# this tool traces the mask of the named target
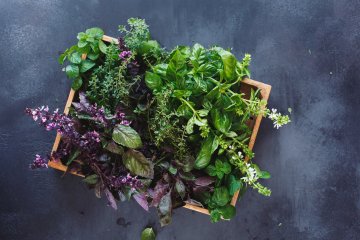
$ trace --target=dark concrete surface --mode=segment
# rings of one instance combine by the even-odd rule
[[[360,100],[360,2],[356,0],[230,0],[226,1],[212,0],[197,1],[193,0],[172,1],[156,0],[107,1],[93,0],[0,0],[0,89],[0,240],[85,239],[136,240],[145,226],[151,225],[155,227],[159,239],[197,240],[228,239],[252,239],[261,240],[302,239],[349,240],[360,239],[360,124]],[[31,171],[27,168],[36,153],[48,154],[55,136],[42,130],[23,114],[24,107],[47,104],[53,108],[64,106],[70,85],[57,62],[58,53],[76,41],[76,34],[89,27],[98,26],[104,29],[108,35],[117,36],[117,25],[125,23],[126,19],[133,16],[146,18],[154,38],[169,48],[179,44],[191,44],[195,41],[205,45],[218,44],[224,47],[232,47],[238,58],[246,52],[253,54],[252,77],[273,86],[269,104],[284,112],[289,107],[293,107],[292,124],[276,132],[269,121],[263,121],[255,148],[257,163],[272,173],[272,178],[265,183],[274,191],[270,198],[265,198],[250,190],[237,206],[238,214],[232,221],[211,224],[207,216],[181,209],[175,211],[172,225],[165,228],[159,228],[155,211],[147,214],[134,202],[123,203],[116,212],[106,206],[105,200],[98,200],[81,182],[79,178],[71,176],[62,177],[56,170]]]

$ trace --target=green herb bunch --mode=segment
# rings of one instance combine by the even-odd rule
[[[209,209],[212,222],[234,217],[237,211],[231,202],[238,193],[243,194],[249,187],[266,196],[271,195],[271,190],[261,184],[258,180],[270,178],[270,173],[261,170],[253,161],[254,154],[249,147],[253,119],[260,115],[273,121],[275,129],[290,122],[289,116],[281,114],[275,109],[268,109],[265,101],[261,99],[259,89],[253,88],[244,94],[244,80],[250,76],[249,65],[252,58],[247,53],[242,60],[238,60],[231,51],[216,46],[208,48],[196,43],[192,46],[178,46],[170,51],[161,47],[159,43],[151,38],[148,26],[143,19],[129,18],[127,26],[120,25],[119,30],[122,36],[108,44],[103,41],[104,32],[98,28],[92,28],[78,34],[78,44],[66,50],[59,58],[61,65],[67,60],[65,71],[68,77],[73,80],[72,88],[79,91],[78,102],[74,102],[69,116],[58,116],[57,112],[52,116],[42,108],[26,110],[36,120],[46,116],[46,128],[55,129],[59,124],[56,119],[63,119],[60,126],[71,126],[69,131],[60,130],[66,133],[57,151],[52,154],[52,158],[60,159],[72,169],[85,176],[85,181],[90,187],[95,189],[96,196],[100,197],[103,191],[111,206],[117,208],[116,200],[134,199],[146,210],[153,206],[157,209],[162,227],[170,223],[172,210],[187,203]],[[45,166],[38,155],[35,166]]]

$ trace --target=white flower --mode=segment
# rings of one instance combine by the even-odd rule
[[[243,157],[242,152],[240,150],[238,153],[239,158],[242,159]]]

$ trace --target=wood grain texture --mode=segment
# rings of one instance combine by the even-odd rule
[[[271,89],[270,85],[247,78],[242,81],[241,92],[245,93],[245,97],[249,97],[249,93],[252,88],[255,90],[260,89],[260,98],[267,101],[269,97]],[[249,142],[249,149],[252,150],[254,146],[255,142],[262,118],[262,116],[260,115],[248,123],[249,127],[253,127],[252,133]],[[66,172],[67,170],[67,166],[63,165],[60,160],[51,159],[48,163],[49,166],[55,169]],[[70,107],[74,99],[76,92],[71,88],[66,104],[65,105],[64,114],[68,114]],[[183,207],[194,211],[209,215],[209,210],[201,207],[190,204],[185,204]],[[56,136],[54,144],[52,150],[52,152],[56,151],[60,143],[61,137],[59,133]],[[117,44],[118,40],[109,36],[104,35],[102,40],[109,43],[113,42]],[[239,190],[234,195],[231,201],[231,205],[235,206],[239,195]],[[69,172],[75,175],[85,177],[77,172],[70,171]],[[86,55],[82,54],[82,59],[86,59]],[[245,161],[248,161],[249,159],[245,157]]]

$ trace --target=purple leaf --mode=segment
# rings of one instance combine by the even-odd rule
[[[89,108],[90,106],[90,104],[85,95],[84,92],[80,92],[79,94],[80,104],[82,104],[84,108]]]
[[[158,214],[160,219],[160,223],[162,227],[169,224],[171,222],[172,206],[171,191],[170,191],[162,197],[158,207]]]
[[[140,193],[138,194],[134,194],[133,197],[136,201],[144,210],[149,211],[149,206],[146,195],[144,193]]]
[[[168,191],[169,185],[165,183],[161,180],[159,180],[156,185],[153,191],[148,192],[152,195],[151,196],[153,199],[151,203],[151,206],[157,207],[159,204],[161,200],[161,199],[166,193]]]
[[[194,183],[198,186],[207,186],[215,182],[215,179],[213,177],[207,176],[203,176],[205,177],[200,177],[195,180]]]
[[[108,204],[113,208],[116,210],[117,210],[117,206],[116,201],[113,195],[108,188],[105,188],[104,191],[106,196],[108,200]]]
[[[184,199],[186,194],[186,188],[183,182],[179,179],[177,179],[175,184],[175,188],[179,195],[180,195],[181,199]]]

